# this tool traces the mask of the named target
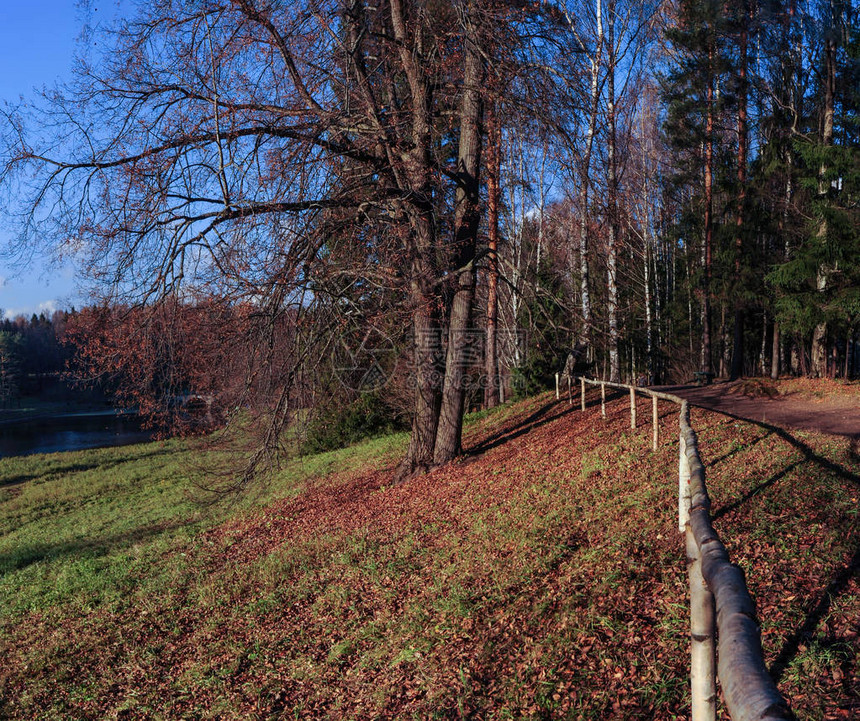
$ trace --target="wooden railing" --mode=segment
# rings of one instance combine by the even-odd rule
[[[691,688],[693,721],[713,721],[716,717],[716,679],[718,674],[725,706],[733,721],[784,721],[795,717],[777,689],[764,664],[759,627],[755,619],[755,606],[747,588],[742,570],[730,562],[726,549],[712,526],[704,468],[698,449],[697,436],[691,425],[688,401],[677,396],[644,388],[573,376],[579,383],[581,411],[586,409],[586,385],[599,386],[601,391],[601,415],[606,418],[606,388],[628,392],[630,397],[631,427],[636,429],[636,393],[652,398],[652,448],[657,451],[659,436],[658,400],[664,400],[679,405],[679,530],[685,534],[689,578],[691,619]],[[568,403],[573,403],[572,377],[567,376]],[[556,398],[560,397],[559,374],[556,378]]]

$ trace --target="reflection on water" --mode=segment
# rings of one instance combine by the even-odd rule
[[[117,415],[112,412],[60,416],[0,424],[0,457],[45,453],[124,445],[142,442],[152,439],[151,432],[141,429],[139,417],[131,415]]]

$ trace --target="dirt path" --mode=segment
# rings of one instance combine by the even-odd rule
[[[718,382],[708,386],[664,386],[658,388],[687,399],[695,405],[754,421],[786,428],[814,431],[860,439],[860,394],[855,387],[849,387],[847,392],[824,390],[815,393],[807,389],[795,390],[785,388],[778,384],[773,386],[780,394],[772,398],[764,394],[754,398],[743,393],[750,388],[743,381],[735,382]]]

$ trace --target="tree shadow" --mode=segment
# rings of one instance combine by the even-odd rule
[[[829,612],[834,600],[845,591],[849,583],[860,571],[860,547],[857,547],[850,561],[837,571],[819,597],[815,604],[807,614],[803,622],[785,641],[779,653],[769,669],[771,675],[775,682],[779,681],[798,652],[801,644],[806,643],[811,640],[821,621]]]
[[[706,461],[706,467],[711,467],[734,456],[742,451],[746,451],[753,447],[767,438],[772,434],[769,432],[758,437],[753,442],[742,447],[735,448],[727,453],[714,459]]]
[[[813,448],[794,436],[785,429],[765,422],[753,420],[721,410],[717,410],[703,406],[696,406],[704,410],[720,414],[733,419],[758,426],[774,434],[800,451],[804,458],[796,463],[812,462],[826,469],[837,476],[854,484],[860,486],[860,476],[847,468],[824,457],[815,452]]]
[[[30,481],[61,475],[65,475],[93,470],[100,467],[99,464],[91,463],[77,463],[51,470],[46,473],[23,474],[4,478],[0,481],[0,488],[20,485]]]
[[[76,540],[54,544],[38,544],[0,555],[0,577],[42,561],[74,556],[103,556],[113,551],[128,547],[145,540],[154,538],[164,533],[192,524],[193,522],[185,520],[150,524],[124,533],[97,539]]]
[[[510,427],[505,427],[484,439],[466,451],[467,455],[477,455],[499,446],[524,434],[532,429],[556,419],[568,412],[572,409],[570,407],[561,413],[554,414],[544,419],[544,416],[561,401],[552,400],[546,403],[525,418]]]
[[[49,468],[40,473],[22,474],[0,478],[0,489],[21,485],[32,480],[47,479],[55,480],[55,477],[94,470],[109,470],[125,464],[139,460],[149,459],[168,454],[166,450],[160,449],[137,454],[129,457],[107,462],[78,462]]]
[[[572,401],[562,410],[549,416],[545,415],[555,406],[564,403],[565,399],[563,395],[559,400],[551,400],[530,415],[510,427],[505,428],[483,440],[465,451],[466,456],[475,456],[502,445],[527,433],[574,412],[579,412],[581,408],[581,402],[575,394]],[[606,398],[607,405],[621,398],[627,397],[627,393],[613,389],[607,389]],[[598,398],[586,399],[586,410],[599,407],[602,401]],[[623,413],[624,411],[614,410],[613,414]],[[611,419],[608,410],[607,412],[607,421]],[[666,413],[661,413],[659,417],[663,417]]]
[[[504,428],[496,433],[484,439],[466,451],[469,456],[478,455],[502,445],[523,435],[580,409],[579,402],[572,403],[558,412],[547,416],[552,408],[563,403],[564,399],[549,401],[532,413],[512,426]],[[600,403],[587,401],[586,408],[592,407]],[[611,395],[607,394],[607,404],[610,400]],[[618,397],[624,394],[619,393]]]
[[[726,505],[722,506],[710,514],[713,521],[717,520],[723,516],[737,509],[754,497],[772,486],[788,474],[806,461],[797,461],[787,466],[767,480],[759,484],[747,492],[739,498]]]

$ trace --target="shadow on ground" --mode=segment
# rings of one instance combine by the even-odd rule
[[[0,576],[20,570],[39,562],[71,557],[90,558],[102,556],[114,551],[129,547],[137,543],[152,539],[173,530],[190,525],[192,522],[183,520],[150,524],[125,533],[93,539],[83,539],[52,544],[40,544],[22,548],[9,553],[0,555]]]

